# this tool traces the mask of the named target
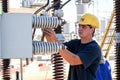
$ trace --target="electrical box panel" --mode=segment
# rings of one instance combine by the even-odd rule
[[[24,13],[5,13],[1,15],[0,16],[0,58],[31,58],[32,56],[32,14]]]

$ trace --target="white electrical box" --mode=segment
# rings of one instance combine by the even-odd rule
[[[1,57],[1,13],[0,15],[0,59]]]
[[[32,56],[32,14],[24,13],[5,13],[1,15],[0,18],[0,58],[31,58]]]

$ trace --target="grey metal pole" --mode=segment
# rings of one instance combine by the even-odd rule
[[[16,80],[20,80],[19,77],[19,73],[20,72],[16,71]]]
[[[21,76],[21,80],[23,80],[23,73],[22,62],[22,57],[20,60],[20,68]]]

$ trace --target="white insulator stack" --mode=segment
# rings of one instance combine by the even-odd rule
[[[33,15],[33,28],[54,28],[58,27],[58,25],[62,26],[65,22],[66,21],[62,19],[58,19],[58,17],[48,16],[41,16]]]
[[[36,54],[34,55],[39,54],[44,55],[45,54],[58,53],[59,50],[62,49],[62,45],[59,44],[61,43],[55,42],[45,42],[37,41],[33,41],[32,46],[33,44],[33,54]]]

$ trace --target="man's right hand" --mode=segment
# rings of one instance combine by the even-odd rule
[[[59,40],[57,40],[55,32],[54,33],[53,29],[49,28],[44,28],[46,29],[42,29],[43,33],[45,36],[47,41],[50,42],[57,42]]]

